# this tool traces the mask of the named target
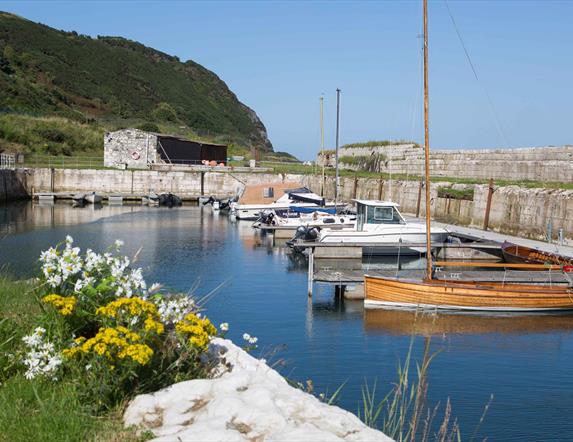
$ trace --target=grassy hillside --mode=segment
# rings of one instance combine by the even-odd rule
[[[44,25],[35,23],[8,13],[0,12],[0,113],[5,114],[26,114],[28,121],[47,116],[61,117],[62,124],[72,127],[76,122],[96,133],[109,129],[138,125],[149,122],[166,129],[174,129],[181,134],[192,135],[245,147],[256,146],[262,150],[273,151],[264,126],[252,110],[240,102],[219,77],[193,61],[182,62],[177,58],[120,37],[104,37],[92,38],[72,32],[59,31]],[[82,150],[85,146],[52,141],[63,149]],[[14,142],[0,133],[4,146]],[[41,118],[37,124],[41,126],[47,124]]]

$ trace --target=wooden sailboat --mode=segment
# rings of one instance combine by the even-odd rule
[[[511,243],[506,241],[501,245],[502,253],[505,261],[511,263],[531,263],[563,265],[572,266],[573,264],[573,260],[556,254],[550,253]]]
[[[457,310],[536,312],[562,310],[573,310],[573,287],[549,284],[522,284],[508,283],[441,280],[433,279],[432,255],[428,252],[426,262],[426,277],[422,280],[409,280],[365,275],[365,307],[407,308],[423,308]],[[428,45],[427,0],[423,0],[424,30],[424,110],[425,144],[425,192],[426,214],[426,242],[427,250],[431,250],[430,187],[429,158],[429,132],[428,65]]]

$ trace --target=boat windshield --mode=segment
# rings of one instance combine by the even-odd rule
[[[369,206],[367,209],[366,224],[405,224],[405,221],[399,212],[393,207],[383,207]]]

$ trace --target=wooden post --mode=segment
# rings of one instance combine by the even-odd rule
[[[491,177],[489,181],[488,192],[484,220],[483,230],[487,230],[489,225],[490,209],[491,209],[492,197],[494,189],[494,182],[492,178]]]
[[[311,247],[309,251],[308,270],[308,297],[312,297],[313,291],[314,266],[314,253],[312,248]]]
[[[353,199],[356,199],[357,195],[358,179],[357,175],[355,174],[354,180],[353,195]]]
[[[205,172],[201,172],[200,175],[200,196],[204,196],[204,178]]]
[[[382,200],[383,186],[384,182],[382,178],[382,177],[379,178],[378,189],[378,200]]]
[[[419,217],[420,212],[421,200],[422,191],[423,185],[423,181],[420,181],[419,186],[417,200],[416,217]]]

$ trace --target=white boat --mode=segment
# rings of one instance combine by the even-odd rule
[[[98,204],[102,202],[103,198],[101,195],[94,193],[96,192],[92,192],[85,195],[85,200],[89,203],[94,204]]]
[[[354,229],[323,229],[319,232],[318,241],[322,243],[336,243],[367,244],[362,251],[366,255],[418,254],[425,253],[426,233],[426,227],[424,223],[407,221],[398,210],[398,204],[388,201],[366,200],[355,200],[357,207],[357,221]],[[442,228],[434,227],[430,230],[432,240],[435,244],[446,242],[449,232]]]
[[[244,199],[242,195],[237,202],[231,203],[231,212],[237,219],[248,220],[257,220],[263,211],[270,210],[288,210],[294,207],[301,208],[321,210],[319,208],[332,209],[336,207],[334,203],[327,201],[322,197],[313,193],[308,189],[304,187],[292,188],[285,188],[284,183],[279,190],[283,194],[277,199],[273,201],[274,191],[279,185],[270,186],[259,189],[250,189],[247,186],[245,193],[250,190],[261,190],[263,194],[256,203],[243,203]],[[253,188],[262,186],[249,186]],[[340,205],[341,209],[345,205]]]
[[[262,212],[258,221],[252,226],[256,228],[279,228],[283,230],[296,230],[298,227],[303,226],[320,229],[325,228],[335,229],[350,228],[354,228],[356,223],[356,216],[352,215],[332,214],[319,209],[310,213],[286,212],[271,210],[266,210]]]

